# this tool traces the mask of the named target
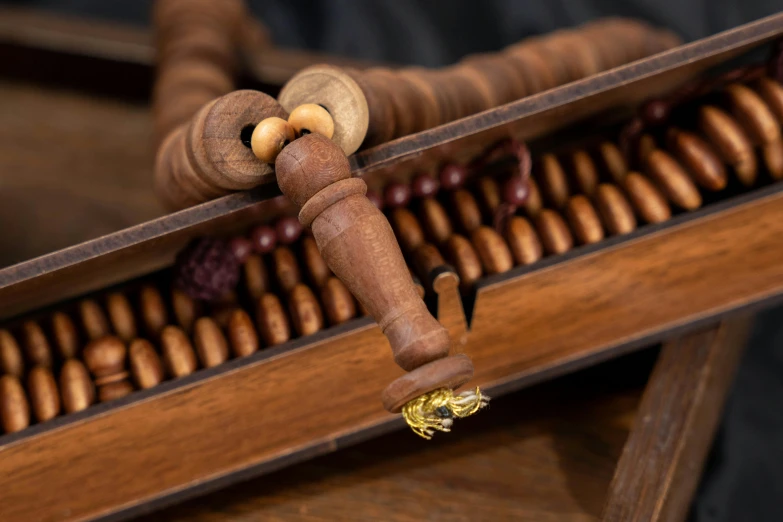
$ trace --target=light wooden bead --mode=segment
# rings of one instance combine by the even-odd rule
[[[106,304],[109,317],[114,331],[123,341],[128,342],[135,338],[137,334],[136,324],[132,308],[126,297],[120,293],[112,293],[107,297]]]
[[[257,324],[262,338],[267,346],[272,346],[286,342],[290,339],[290,327],[285,313],[279,299],[275,294],[267,293],[262,296],[258,301],[257,308]]]
[[[601,143],[599,150],[603,165],[612,180],[616,183],[620,183],[628,172],[628,166],[624,156],[617,146],[611,142],[607,141]]]
[[[700,207],[702,203],[702,198],[697,188],[680,164],[672,157],[658,148],[648,155],[646,172],[661,188],[670,201],[687,210],[693,210]]]
[[[79,306],[81,319],[84,330],[90,340],[95,340],[105,336],[109,335],[110,331],[108,322],[104,313],[98,303],[91,299],[87,299],[80,302]]]
[[[486,226],[482,226],[475,230],[471,235],[472,242],[478,254],[486,273],[491,274],[501,273],[507,271],[513,267],[513,261],[511,253],[500,235],[493,229]]]
[[[452,193],[452,203],[456,220],[464,232],[471,233],[480,227],[482,223],[482,218],[480,210],[473,196],[466,189],[460,189]]]
[[[640,163],[646,162],[650,153],[657,149],[657,144],[655,140],[651,135],[647,134],[643,134],[640,138],[637,145],[637,156]]]
[[[578,241],[582,244],[591,244],[602,240],[604,237],[603,227],[594,207],[584,195],[577,195],[570,198],[566,208],[566,217]]]
[[[201,314],[201,308],[197,302],[184,292],[174,287],[171,293],[172,307],[177,323],[185,332],[190,333],[196,320]]]
[[[52,331],[55,343],[59,353],[63,359],[69,359],[77,356],[81,347],[78,334],[76,327],[70,317],[66,314],[62,312],[55,312],[52,317]]]
[[[259,341],[257,332],[249,315],[244,310],[238,309],[232,312],[229,318],[227,332],[233,354],[237,357],[244,357],[256,352],[259,348]]]
[[[570,250],[573,246],[573,239],[567,225],[558,213],[550,209],[543,209],[536,219],[536,229],[546,252],[550,254],[561,254]]]
[[[723,163],[718,155],[709,144],[693,133],[673,128],[667,134],[669,148],[677,158],[687,169],[696,183],[709,190],[716,191],[723,190],[727,186],[728,177]]]
[[[563,208],[567,203],[569,195],[569,188],[566,174],[557,158],[552,154],[545,154],[539,159],[540,167],[538,180],[542,191],[546,199],[554,208],[559,209]]]
[[[262,257],[256,254],[251,254],[247,259],[243,267],[245,279],[245,283],[248,294],[252,299],[259,299],[265,292],[269,291],[268,273]]]
[[[324,325],[323,315],[317,300],[312,291],[309,287],[303,284],[297,284],[291,291],[289,297],[289,307],[293,323],[295,330],[299,336],[305,336],[313,334],[323,329]]]
[[[628,233],[632,231],[636,228],[636,220],[632,209],[630,205],[616,185],[610,184],[600,184],[596,194],[596,204],[606,226],[610,233],[615,235]]]
[[[483,269],[481,261],[476,251],[470,241],[466,238],[458,234],[455,234],[450,237],[445,246],[446,252],[446,256],[450,264],[455,267],[463,288],[470,288],[483,274]]]
[[[197,368],[197,361],[195,353],[191,344],[187,336],[183,330],[175,326],[166,326],[161,333],[161,349],[163,357],[163,361],[167,371],[172,377],[177,378],[192,374]]]
[[[518,216],[514,216],[510,218],[506,227],[505,236],[507,242],[510,250],[517,264],[526,265],[531,264],[539,260],[543,254],[543,248],[534,228],[526,218]]]
[[[112,382],[98,387],[98,398],[100,402],[106,402],[115,400],[126,396],[134,391],[133,385],[127,380],[122,380],[120,381]]]
[[[293,128],[297,136],[310,133],[318,133],[330,139],[334,136],[334,120],[327,110],[319,105],[310,103],[301,105],[294,109],[289,115],[288,122]]]
[[[31,366],[39,365],[49,367],[53,367],[53,355],[48,341],[43,331],[36,321],[26,321],[22,327],[24,338],[24,345],[27,359]]]
[[[531,177],[528,181],[528,188],[529,190],[527,199],[523,206],[527,215],[531,217],[535,217],[539,214],[543,207],[543,200],[537,182]]]
[[[225,362],[228,358],[229,354],[227,342],[217,323],[212,319],[208,317],[202,317],[195,322],[193,338],[196,350],[203,367],[208,368],[216,366]]]
[[[594,163],[589,154],[583,150],[578,150],[572,154],[571,158],[573,170],[573,178],[578,189],[581,193],[589,196],[593,195],[598,184],[598,173]]]
[[[745,85],[739,84],[733,84],[726,87],[725,91],[729,98],[733,114],[753,141],[758,144],[765,145],[778,141],[781,137],[780,127],[773,113],[758,94]]]
[[[283,246],[278,246],[273,253],[273,261],[276,280],[279,285],[285,292],[289,292],[298,284],[302,281],[301,274],[296,257],[290,248]]]
[[[442,244],[452,235],[453,231],[448,215],[442,205],[435,198],[425,198],[420,204],[421,219],[428,238],[435,244]]]
[[[487,176],[483,176],[478,180],[477,187],[480,201],[486,211],[487,217],[491,219],[493,217],[496,210],[501,203],[500,189],[497,182],[494,178]]]
[[[101,385],[122,380],[128,376],[125,370],[125,362],[127,351],[125,344],[118,338],[113,336],[107,336],[91,342],[85,347],[83,354],[84,362],[94,377],[96,385],[101,386]]]
[[[733,166],[739,179],[744,185],[749,186],[755,182],[757,173],[757,163],[752,144],[749,138],[736,122],[736,121],[723,111],[713,106],[704,106],[700,108],[699,119],[700,128],[708,137],[715,147],[723,156],[725,160]]]
[[[763,149],[763,155],[766,167],[771,177],[776,180],[780,180],[783,179],[783,139],[765,146]]]
[[[424,241],[424,233],[417,219],[411,211],[405,208],[400,207],[392,210],[389,216],[389,220],[400,246],[404,252],[414,252]]]
[[[154,387],[163,381],[164,375],[163,366],[160,358],[151,343],[144,339],[134,339],[129,346],[129,358],[130,370],[133,377],[134,381],[139,389],[146,389]]]
[[[30,371],[27,381],[31,407],[38,422],[44,422],[57,416],[60,412],[60,397],[55,379],[50,369],[43,366],[36,366]]]
[[[779,124],[783,124],[783,86],[775,80],[767,77],[763,77],[755,84],[754,88],[762,98],[777,120]]]
[[[141,314],[146,330],[154,338],[158,338],[162,329],[168,324],[168,315],[165,303],[158,289],[150,285],[145,285],[140,292],[140,304]]]
[[[67,413],[71,413],[83,410],[90,406],[95,401],[95,390],[87,369],[81,361],[74,359],[69,359],[63,365],[61,370],[59,383],[61,392],[63,409]]]
[[[307,270],[309,278],[317,289],[323,287],[332,275],[332,273],[320,253],[314,238],[306,235],[301,242],[303,262]]]
[[[330,325],[336,325],[341,324],[355,317],[357,312],[355,300],[343,283],[335,277],[330,277],[323,286],[321,290],[322,301],[325,313]]]
[[[291,124],[279,117],[269,117],[258,123],[253,131],[251,138],[251,145],[254,155],[263,162],[273,164],[279,154],[285,146],[296,138],[295,131]]]
[[[13,335],[8,331],[4,329],[0,329],[0,374],[7,374],[20,377],[24,374],[24,358],[17,342]]]
[[[652,182],[642,175],[636,172],[629,172],[623,181],[623,186],[628,197],[634,207],[641,218],[648,223],[659,223],[668,220],[671,216],[671,211],[665,197],[661,193]]]
[[[20,431],[29,426],[30,422],[30,408],[22,385],[18,377],[11,375],[4,375],[0,377],[0,422],[5,433],[12,433]]]

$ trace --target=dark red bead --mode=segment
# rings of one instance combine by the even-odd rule
[[[503,189],[503,201],[511,205],[518,206],[523,205],[527,200],[529,193],[529,184],[518,175],[515,175],[508,178],[504,184]]]
[[[467,178],[467,170],[465,166],[456,164],[448,164],[443,167],[440,173],[440,185],[445,190],[452,191],[461,188]]]
[[[381,211],[383,207],[383,200],[377,192],[372,191],[368,190],[365,196]]]
[[[292,244],[299,238],[302,232],[302,226],[296,217],[286,217],[278,220],[275,227],[278,241],[283,244]]]
[[[254,249],[257,253],[264,254],[273,251],[277,244],[277,236],[274,229],[270,226],[266,225],[262,225],[253,229],[250,235],[250,240]]]
[[[385,188],[384,195],[385,205],[391,208],[404,207],[409,203],[411,196],[411,190],[409,186],[401,183],[394,183],[389,185]]]
[[[253,245],[249,239],[242,237],[236,237],[231,239],[229,246],[233,254],[240,263],[244,263],[253,250]]]
[[[667,122],[669,118],[671,109],[670,104],[662,100],[653,100],[646,103],[642,108],[642,117],[645,123],[652,126],[655,126],[663,124]]]
[[[430,176],[422,174],[415,177],[411,185],[412,192],[415,197],[420,198],[432,197],[437,193],[440,187],[440,184],[438,180]]]

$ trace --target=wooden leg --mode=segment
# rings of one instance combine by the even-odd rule
[[[751,321],[748,316],[723,322],[711,329],[672,340],[664,345],[645,391],[630,435],[617,466],[609,491],[602,518],[603,522],[673,522],[685,519],[719,420],[723,406],[748,337]]]

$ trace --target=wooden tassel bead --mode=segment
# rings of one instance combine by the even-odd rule
[[[113,400],[125,396],[134,390],[128,379],[128,373],[125,369],[125,362],[127,354],[126,346],[119,338],[112,336],[107,336],[91,342],[84,349],[83,356],[86,365],[94,377],[95,384],[98,388],[98,397],[101,402]]]
[[[438,245],[443,243],[452,235],[453,231],[450,220],[446,211],[440,203],[440,202],[433,198],[426,198],[421,201],[420,206],[421,219],[427,236],[431,242]]]
[[[303,284],[297,284],[291,291],[289,295],[289,308],[294,328],[298,336],[305,336],[313,334],[323,329],[324,325],[323,315],[318,301],[310,288]]]
[[[783,124],[783,86],[775,80],[767,77],[761,77],[754,86],[755,90],[761,97],[766,105],[775,117],[779,124]]]
[[[80,302],[79,306],[81,319],[84,330],[90,340],[97,340],[110,334],[109,324],[103,311],[98,304],[98,303],[91,299],[87,299]]]
[[[30,422],[30,411],[29,404],[22,385],[18,377],[11,375],[0,376],[0,422],[5,433],[12,433],[20,431],[29,426]]]
[[[334,136],[334,121],[329,113],[324,107],[311,103],[298,106],[289,115],[288,122],[293,128],[297,136],[312,133],[318,133],[330,139]]]
[[[0,375],[6,374],[18,377],[22,377],[24,373],[24,358],[17,342],[13,335],[8,331],[4,329],[0,329]]]
[[[108,313],[113,329],[117,336],[125,342],[129,342],[137,336],[137,331],[132,307],[126,297],[120,293],[111,293],[106,300],[106,305]]]
[[[733,115],[742,126],[752,140],[761,145],[767,145],[781,139],[780,127],[774,115],[762,99],[751,89],[741,84],[731,84],[724,89],[729,99]]]
[[[636,228],[636,220],[632,208],[619,189],[615,185],[609,184],[600,184],[596,193],[596,203],[599,212],[608,231],[614,235],[629,233]]]
[[[470,234],[481,226],[482,222],[482,218],[480,210],[473,196],[466,189],[460,189],[453,192],[452,197],[452,203],[455,220],[463,231]]]
[[[191,332],[196,319],[201,316],[201,308],[197,302],[184,292],[176,288],[172,288],[171,293],[171,300],[173,312],[178,325],[187,333]]]
[[[258,159],[265,163],[273,164],[282,149],[296,138],[296,133],[294,128],[289,122],[278,117],[270,117],[257,124],[251,136],[251,145],[253,153]]]
[[[518,216],[514,216],[509,219],[506,227],[505,238],[514,259],[517,264],[526,265],[531,264],[539,260],[543,254],[543,248],[534,228],[526,218]]]
[[[567,219],[578,241],[582,244],[591,244],[602,240],[604,237],[603,227],[594,207],[584,195],[571,196],[565,211]]]
[[[693,210],[701,206],[702,200],[700,193],[689,177],[676,160],[659,148],[649,154],[647,162],[647,173],[661,188],[670,201],[687,210]]]
[[[161,333],[161,348],[164,364],[169,375],[175,378],[183,377],[192,373],[197,369],[197,361],[195,353],[189,339],[181,328],[174,326],[166,326]]]
[[[34,415],[38,422],[44,422],[57,416],[60,412],[60,398],[59,393],[55,379],[50,369],[43,366],[37,366],[31,369],[27,380],[30,402]]]
[[[62,405],[65,413],[72,413],[84,410],[90,406],[95,400],[95,390],[87,369],[80,360],[70,359],[64,363],[60,373],[60,377],[59,381],[62,398]]]
[[[748,137],[735,121],[727,114],[716,107],[707,105],[700,108],[699,121],[701,130],[706,134],[717,150],[721,152],[725,160],[733,166],[739,179],[744,185],[749,186],[756,182],[757,164],[753,147]]]
[[[276,280],[280,287],[284,292],[289,292],[302,281],[300,272],[297,260],[291,249],[285,246],[278,246],[273,253],[273,262]]]
[[[204,368],[210,368],[223,363],[228,359],[229,352],[227,342],[217,323],[212,319],[208,317],[202,317],[195,322],[193,338],[197,354]],[[229,317],[233,314],[233,310],[229,315]]]
[[[301,243],[302,251],[302,258],[310,280],[317,288],[322,288],[332,276],[331,270],[329,269],[319,251],[314,238],[308,236],[303,238]]]
[[[355,317],[357,313],[356,303],[353,297],[343,283],[335,277],[330,277],[321,288],[321,294],[324,311],[329,324],[333,326],[341,324]]]
[[[763,148],[763,156],[767,170],[772,178],[776,180],[780,180],[783,179],[783,140],[778,141],[767,145]]]
[[[460,278],[461,284],[464,288],[470,288],[483,274],[483,269],[481,261],[478,254],[469,240],[463,236],[455,234],[450,237],[445,246],[446,254],[448,261],[455,269]]]
[[[129,350],[129,356],[130,370],[137,387],[142,390],[151,388],[161,383],[164,378],[164,372],[161,360],[151,343],[144,339],[135,339],[130,343]]]
[[[247,259],[243,267],[245,283],[248,295],[253,299],[257,299],[270,289],[267,270],[262,257],[252,253]]]
[[[599,150],[603,166],[606,170],[611,180],[616,183],[621,183],[628,171],[628,166],[624,156],[617,146],[613,142],[606,141],[601,143]]]
[[[147,331],[152,338],[157,338],[162,330],[168,323],[168,315],[165,303],[158,289],[150,285],[145,285],[140,292],[140,302],[141,316]]]
[[[273,346],[287,342],[291,336],[289,322],[280,301],[276,295],[271,293],[266,293],[258,300],[257,307],[257,322],[260,334],[266,346]]]
[[[34,321],[25,321],[22,326],[24,338],[24,346],[27,359],[31,366],[37,366],[53,367],[53,356],[49,342],[40,326]]]
[[[709,144],[693,133],[673,128],[668,131],[669,148],[677,158],[687,169],[696,183],[709,190],[718,191],[725,188],[728,178],[723,163],[718,155]]]
[[[60,356],[63,359],[73,358],[77,356],[81,347],[78,334],[76,327],[70,317],[66,314],[62,312],[55,312],[52,316],[52,332],[55,343]]]
[[[229,318],[227,332],[233,355],[237,357],[245,357],[259,350],[259,341],[258,336],[250,316],[244,310],[238,309],[232,312]]]
[[[405,208],[394,208],[389,215],[389,220],[402,250],[406,252],[414,252],[424,241],[424,233],[420,226],[418,221],[411,211]]]
[[[569,230],[566,224],[558,213],[550,209],[543,209],[536,219],[536,228],[540,239],[545,251],[550,254],[561,254],[570,250],[573,246],[573,239]]]
[[[581,193],[589,196],[593,195],[598,184],[598,173],[595,164],[586,151],[582,150],[578,150],[572,154],[571,158],[573,178],[576,186]]]
[[[555,209],[562,209],[566,204],[569,197],[569,188],[566,175],[558,159],[552,154],[544,154],[539,161],[540,166],[538,179],[545,198]]]
[[[509,270],[513,267],[513,261],[511,253],[500,235],[493,229],[486,226],[482,226],[475,230],[471,235],[471,239],[476,251],[487,274],[495,274],[505,272]]]
[[[660,192],[651,181],[644,176],[636,172],[629,172],[623,181],[622,185],[627,195],[633,206],[644,221],[648,223],[659,223],[668,220],[671,216],[671,211],[665,197]]]

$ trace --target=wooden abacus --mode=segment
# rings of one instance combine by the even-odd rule
[[[269,226],[285,219],[291,224],[294,206],[277,196],[271,171],[250,191],[222,197],[122,232],[1,271],[0,313],[10,334],[2,334],[3,395],[19,414],[10,425],[19,430],[0,439],[4,473],[22,478],[0,495],[8,520],[24,520],[69,511],[74,519],[121,513],[121,517],[144,509],[151,502],[216,485],[338,448],[402,425],[380,408],[381,386],[401,376],[385,349],[387,341],[370,318],[349,319],[353,297],[325,270],[305,233],[275,256]],[[627,134],[614,127],[561,133],[569,125],[612,108],[617,118],[608,121],[628,121],[625,108],[674,91],[685,80],[744,51],[760,46],[783,32],[779,16],[359,153],[349,159],[353,176],[362,175],[373,194],[385,195],[383,204],[410,267],[420,277],[432,311],[476,368],[473,382],[495,395],[659,340],[741,309],[759,306],[779,297],[783,276],[775,262],[779,257],[780,187],[775,178],[775,150],[757,143],[753,150],[759,170],[751,188],[735,181],[740,155],[720,159],[728,182],[719,189],[714,164],[709,179],[693,169],[673,127],[686,134],[699,130],[685,121],[645,125],[632,150],[640,153],[626,159]],[[175,254],[193,239],[206,236],[249,239],[255,252],[244,260],[244,277],[234,293],[207,305],[170,288]],[[515,216],[495,220],[504,177],[509,173],[469,168],[469,163],[508,138],[527,142],[533,157],[532,193]],[[55,383],[61,383],[61,411],[73,412],[38,422],[55,411],[47,370],[36,370],[34,380],[22,373],[19,352],[28,349],[36,368],[48,368]],[[297,311],[320,309],[322,317],[339,316],[318,332],[293,326]],[[730,98],[695,99],[721,108],[754,143],[742,112]],[[127,382],[136,390],[115,400],[95,389]],[[90,342],[111,347],[89,361],[83,353]],[[250,153],[233,126],[229,138],[246,159]],[[51,461],[79,461],[78,469],[52,470]],[[120,362],[114,346],[125,346],[128,358]],[[44,472],[50,487],[41,493],[38,480]],[[188,469],[170,464],[188,455]],[[415,196],[402,206],[400,193],[410,192]],[[325,395],[339,398],[339,405],[319,400]],[[45,495],[45,502],[32,503],[32,495]],[[441,191],[432,191],[436,172]],[[303,283],[310,291],[293,293]]]

